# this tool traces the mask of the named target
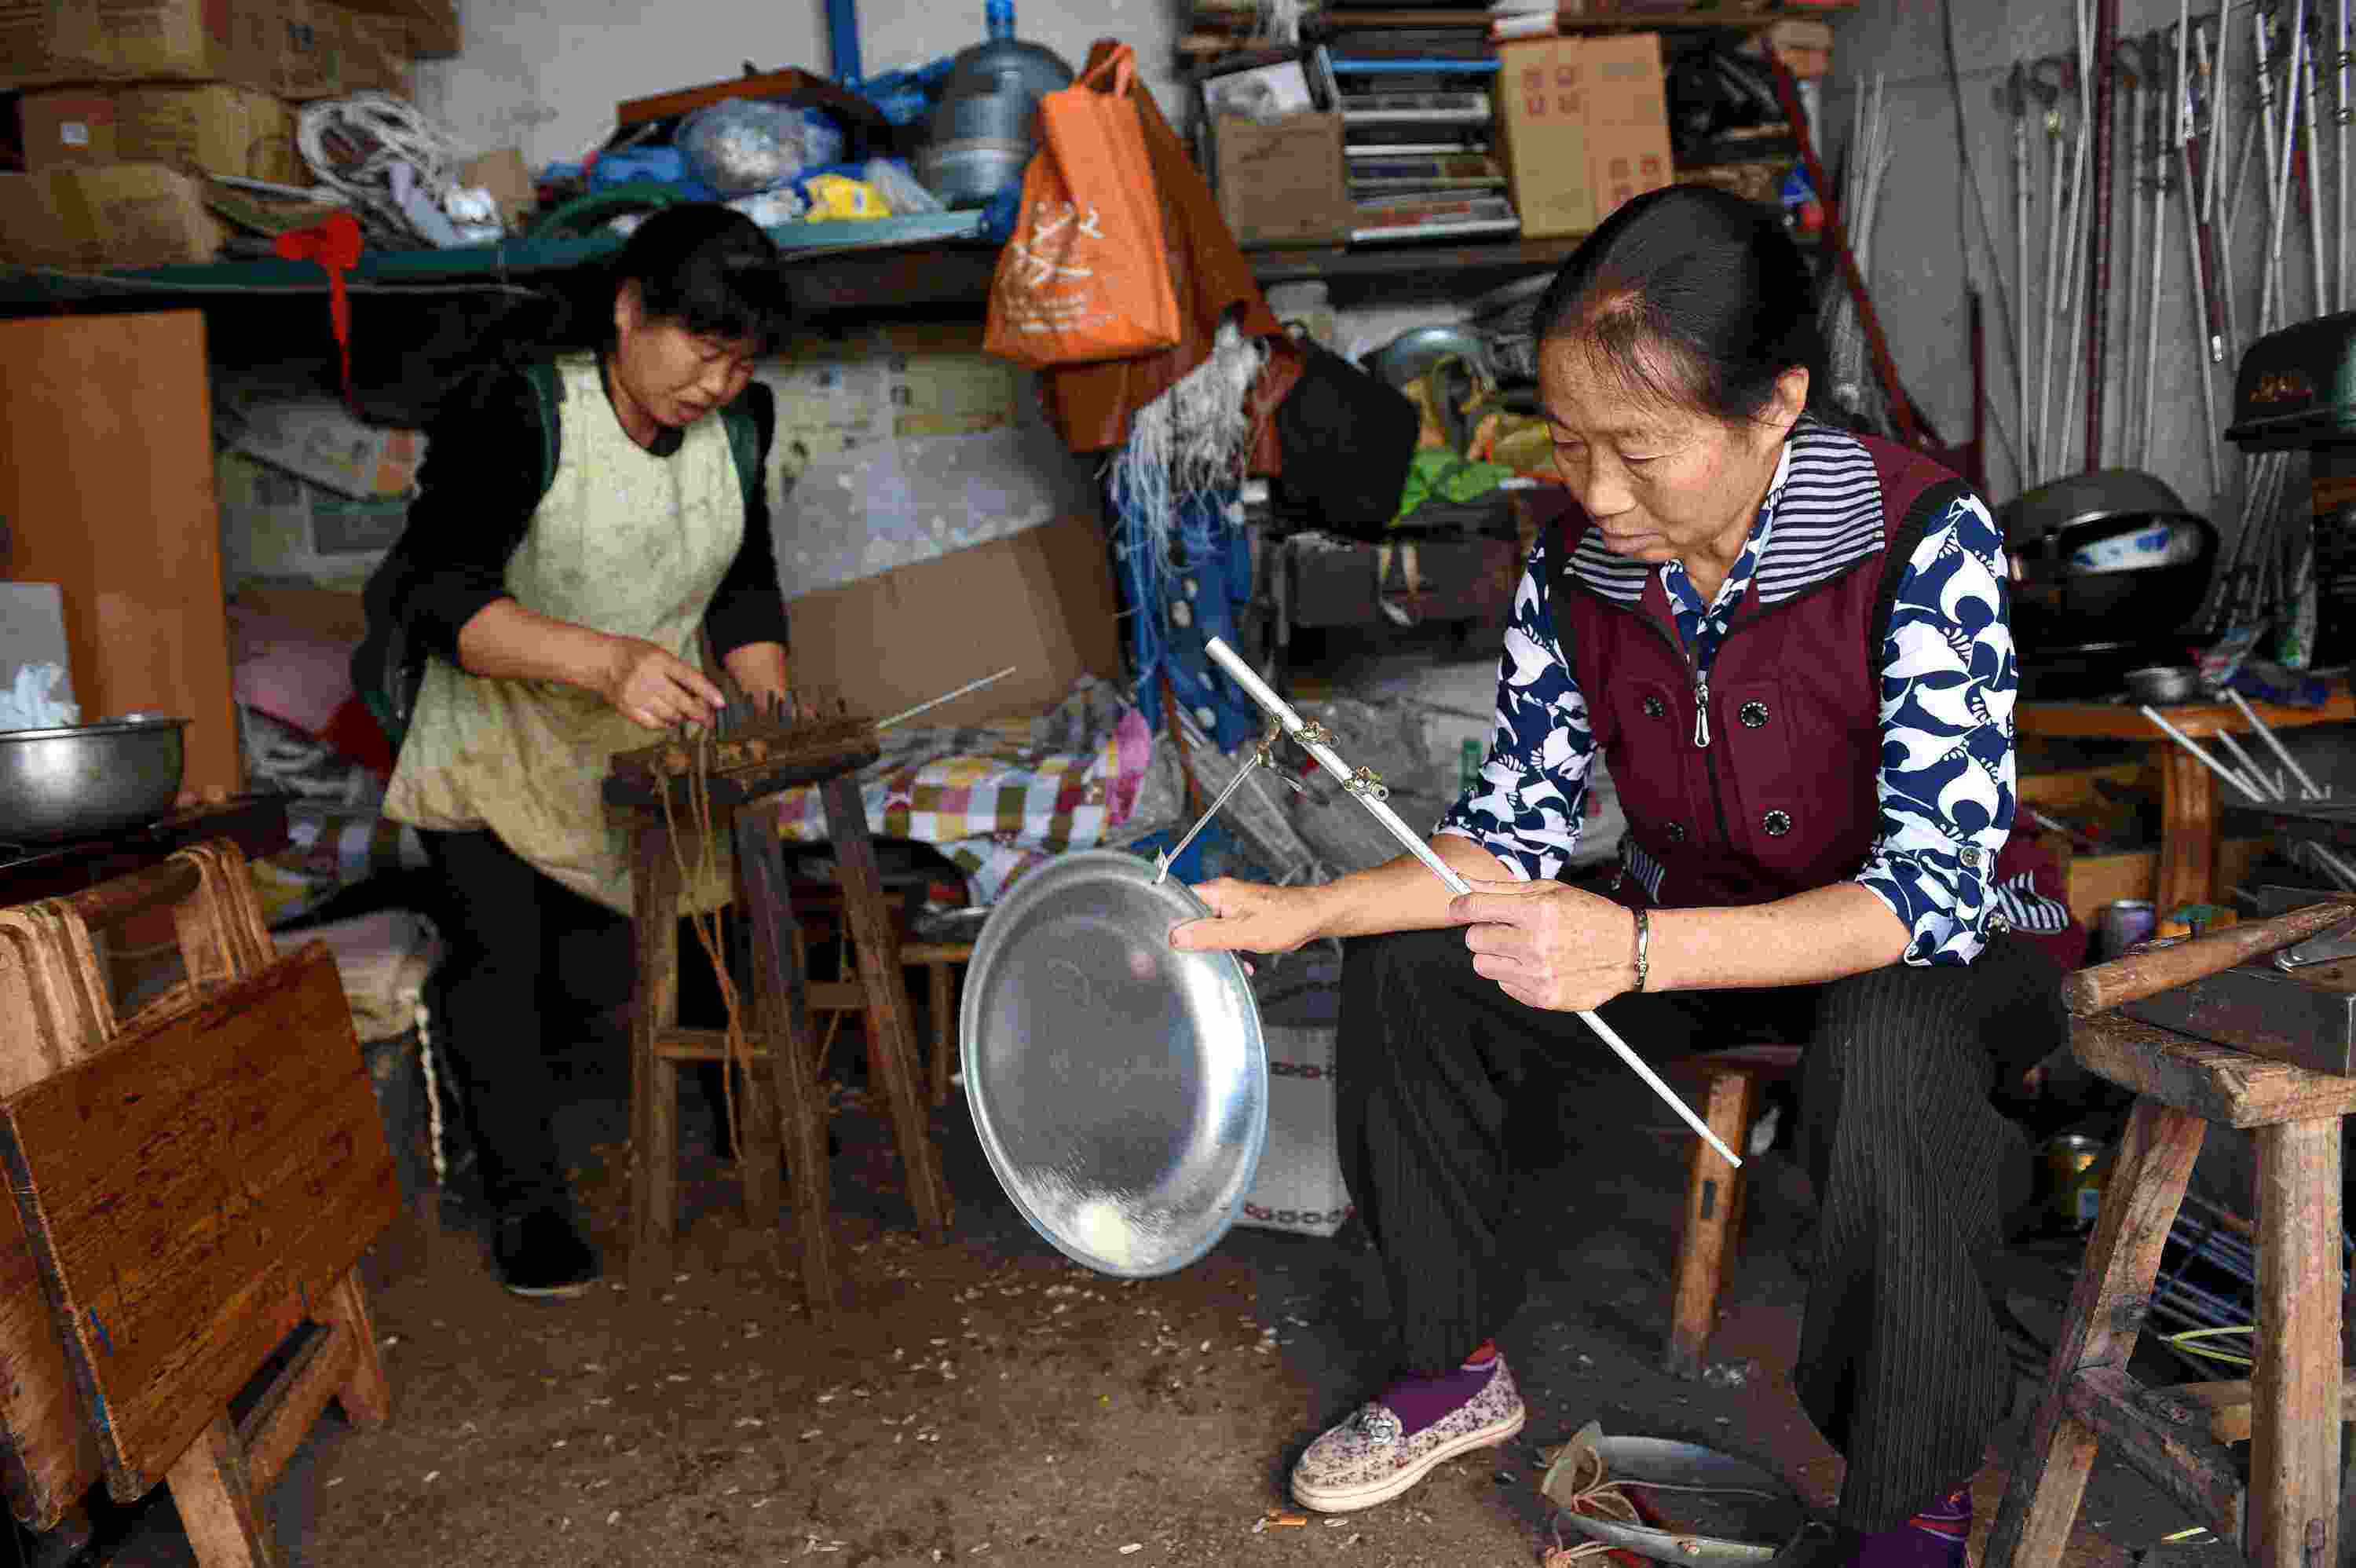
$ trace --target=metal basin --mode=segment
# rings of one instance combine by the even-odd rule
[[[1102,1273],[1133,1278],[1169,1274],[1201,1257],[1231,1226],[1256,1171],[1267,1132],[1267,1061],[1257,1008],[1241,965],[1233,955],[1177,952],[1167,942],[1173,925],[1209,912],[1178,881],[1155,884],[1153,865],[1123,852],[1092,851],[1066,857],[1023,880],[983,926],[969,970],[960,1020],[967,1094],[982,1146],[1001,1183],[1034,1230],[1071,1258]]]
[[[84,837],[145,825],[170,811],[183,779],[185,720],[159,717],[114,720],[89,725],[0,732],[0,841],[48,841]]]

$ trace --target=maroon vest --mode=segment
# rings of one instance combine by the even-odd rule
[[[1788,598],[1762,607],[1753,588],[1734,613],[1703,691],[1687,660],[1657,571],[1647,571],[1640,602],[1632,607],[1607,597],[1571,574],[1568,565],[1589,520],[1576,510],[1560,526],[1553,618],[1589,705],[1590,728],[1626,814],[1633,846],[1662,870],[1655,902],[1669,907],[1762,903],[1853,877],[1879,834],[1879,666],[1891,594],[1917,543],[1965,488],[1954,475],[1907,448],[1861,436],[1880,483],[1883,548]]]

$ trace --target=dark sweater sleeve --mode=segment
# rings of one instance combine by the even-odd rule
[[[779,581],[766,479],[775,432],[776,413],[772,389],[757,381],[749,384],[741,397],[755,422],[761,482],[748,497],[743,541],[707,612],[705,624],[713,656],[723,658],[739,647],[759,643],[787,643],[787,619]]]
[[[536,397],[524,376],[511,371],[493,376],[473,395],[456,399],[428,430],[427,451],[397,555],[399,568],[389,607],[403,623],[416,646],[457,665],[457,635],[466,622],[489,603],[509,596],[503,577],[508,561],[525,537],[541,496],[545,444]]]

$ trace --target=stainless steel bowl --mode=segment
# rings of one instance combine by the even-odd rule
[[[2129,692],[2138,702],[2152,706],[2166,706],[2193,701],[2201,696],[2198,670],[2191,667],[2147,667],[2126,672],[2124,679]]]
[[[84,837],[146,824],[168,813],[180,789],[185,767],[184,732],[188,720],[157,716],[125,719],[64,728],[0,731],[0,841],[48,841]]]

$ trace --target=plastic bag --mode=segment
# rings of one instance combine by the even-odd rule
[[[869,159],[862,168],[862,178],[880,192],[894,215],[903,216],[947,211],[944,204],[916,178],[905,161],[878,157]]]
[[[1175,347],[1182,325],[1169,267],[1161,201],[1137,107],[1133,101],[1135,53],[1123,44],[1070,88],[1045,94],[1038,105],[1044,144],[1023,175],[1021,214],[998,262],[984,347],[1001,357],[1042,368],[1131,357]]]
[[[726,197],[762,191],[794,179],[806,169],[832,163],[841,156],[842,136],[821,118],[799,108],[747,99],[730,99],[694,112],[681,126],[675,142],[690,174]]]

